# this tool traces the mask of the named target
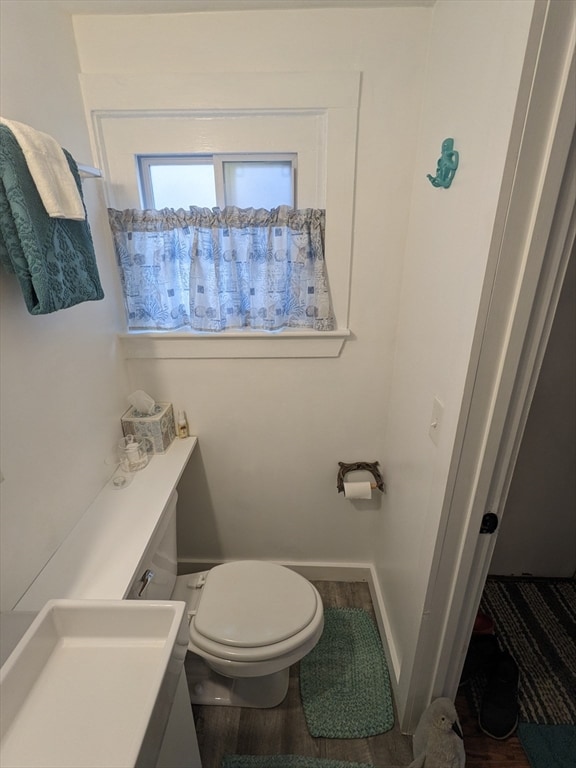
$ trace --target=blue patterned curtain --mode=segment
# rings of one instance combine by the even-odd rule
[[[188,210],[108,210],[126,303],[129,329],[169,329],[188,327],[198,331],[219,331],[244,328],[272,331],[288,328],[303,328],[325,331],[335,329],[324,257],[325,211],[313,209],[294,210],[286,205],[270,210],[229,207],[222,210],[192,207]]]

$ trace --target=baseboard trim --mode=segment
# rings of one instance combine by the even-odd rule
[[[396,696],[398,690],[401,664],[395,643],[389,619],[381,589],[376,574],[375,568],[370,564],[370,574],[369,587],[380,634],[386,656],[393,689]]]
[[[380,635],[387,660],[392,685],[395,696],[397,692],[400,670],[400,658],[394,643],[390,624],[380,586],[376,576],[376,571],[371,563],[340,563],[275,561],[295,571],[307,579],[320,581],[367,582],[369,587]],[[179,575],[207,570],[225,561],[201,561],[190,558],[182,558],[178,564],[178,571]]]
[[[370,563],[344,563],[308,562],[300,562],[281,560],[274,561],[295,571],[309,580],[355,582],[362,581],[369,582],[374,581]],[[178,566],[179,575],[207,570],[217,565],[231,560],[209,561],[201,561],[190,558],[179,559]]]

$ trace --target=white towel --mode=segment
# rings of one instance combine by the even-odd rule
[[[64,152],[56,140],[47,134],[38,131],[25,124],[0,117],[0,123],[4,124],[13,134],[25,157],[28,167],[46,211],[50,217],[78,220],[84,220],[86,216],[80,193]]]

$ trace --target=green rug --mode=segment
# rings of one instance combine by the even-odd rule
[[[520,723],[518,729],[518,737],[532,768],[573,768],[576,764],[576,725],[542,725],[530,723]]]
[[[373,768],[373,766],[365,764],[345,762],[334,760],[300,756],[290,755],[256,756],[227,755],[222,759],[221,768]]]
[[[321,639],[312,651],[300,662],[300,684],[303,709],[310,734],[314,737],[337,738],[341,739],[364,738],[389,731],[394,725],[394,716],[388,669],[379,634],[369,614],[361,609],[349,608],[327,608],[324,613],[325,625]]]

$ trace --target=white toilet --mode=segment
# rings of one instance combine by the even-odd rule
[[[187,602],[189,621],[189,654],[186,667],[192,703],[264,708],[276,706],[284,699],[288,689],[290,666],[304,657],[318,642],[323,630],[323,608],[320,595],[313,585],[300,575],[281,565],[264,561],[243,561],[224,563],[207,571],[177,577],[176,516],[177,496],[175,492],[169,502],[128,596],[133,599],[169,599]]]

